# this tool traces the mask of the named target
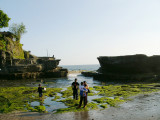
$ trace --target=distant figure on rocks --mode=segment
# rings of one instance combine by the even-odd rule
[[[75,82],[72,83],[73,96],[73,100],[74,99],[78,100],[78,93],[79,83],[77,82],[77,78],[75,78]]]

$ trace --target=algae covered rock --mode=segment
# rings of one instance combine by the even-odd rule
[[[20,59],[24,59],[24,52],[22,48],[23,45],[18,41],[16,41],[14,40],[15,36],[15,35],[9,32],[0,32],[0,50],[3,51],[10,53],[12,58]]]
[[[6,109],[9,108],[11,104],[9,100],[3,96],[0,96],[0,113],[1,113],[5,112],[3,113],[11,112]]]
[[[38,106],[35,106],[35,110],[36,108],[38,112],[45,112],[46,109],[45,106],[40,106],[42,105]]]

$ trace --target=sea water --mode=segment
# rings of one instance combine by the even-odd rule
[[[94,64],[92,65],[60,65],[64,68],[66,68],[71,71],[74,70],[81,70],[94,71],[98,70],[100,66],[99,64]]]

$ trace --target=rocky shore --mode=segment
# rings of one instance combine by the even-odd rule
[[[81,73],[85,76],[92,76],[94,79],[107,81],[112,82],[127,82],[125,83],[132,82],[143,82],[153,80],[153,81],[160,80],[160,55],[148,56],[142,54],[139,54],[135,55],[117,56],[102,56],[98,57],[98,58],[100,64],[100,68],[96,71],[98,72],[83,72]]]
[[[0,74],[0,79],[22,79],[41,78],[45,78],[54,77],[52,78],[61,77],[66,77],[68,72],[68,70],[58,66],[60,61],[60,59],[56,59],[53,54],[53,57],[38,57],[31,54],[30,51],[26,51],[22,49],[23,44],[20,44],[20,41],[14,41],[14,36],[12,33],[8,32],[0,32]]]
[[[103,110],[96,110],[84,112],[71,113],[57,114],[52,114],[44,116],[44,118],[38,119],[36,120],[52,120],[50,119],[59,120],[65,120],[63,119],[70,120],[107,120],[105,119],[110,120],[159,120],[160,118],[160,112],[159,114],[160,106],[159,100],[160,98],[160,92],[155,92],[157,93],[146,94],[142,94],[132,97],[133,100],[126,102],[120,105],[121,106],[117,108],[111,107],[107,109]]]
[[[24,113],[18,112],[6,114],[0,114],[0,119],[6,120],[10,120],[12,117],[12,120],[55,120],[83,120],[107,120],[105,119],[112,120],[159,120],[160,118],[160,112],[159,114],[160,109],[160,105],[159,101],[160,97],[160,92],[154,92],[156,93],[146,94],[142,94],[135,96],[131,97],[132,101],[128,101],[120,105],[118,108],[112,107],[102,110],[97,110],[78,112],[74,112],[58,114],[54,114],[52,113],[48,114],[34,113],[35,112]]]

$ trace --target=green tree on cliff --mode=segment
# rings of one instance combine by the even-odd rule
[[[26,29],[25,25],[23,23],[19,24],[17,24],[13,23],[9,28],[9,31],[16,35],[17,39],[16,37],[16,41],[20,41],[21,36],[25,33],[27,32]]]
[[[10,19],[7,14],[5,14],[1,9],[0,12],[0,28],[7,27],[8,27],[8,23]]]

